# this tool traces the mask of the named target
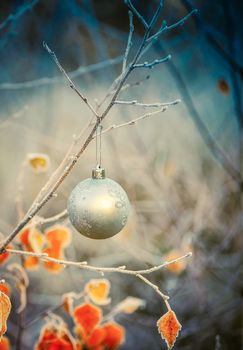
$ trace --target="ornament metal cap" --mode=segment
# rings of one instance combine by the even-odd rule
[[[92,178],[95,179],[104,179],[105,177],[105,169],[103,168],[99,165],[97,165],[96,168],[92,169]]]

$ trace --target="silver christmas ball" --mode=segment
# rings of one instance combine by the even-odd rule
[[[74,188],[69,197],[67,209],[70,220],[74,227],[84,236],[94,239],[103,239],[111,237],[120,232],[127,222],[130,208],[130,204],[126,193],[120,185],[111,179],[105,177],[105,172],[103,168],[98,167],[92,171],[92,178],[85,179]]]

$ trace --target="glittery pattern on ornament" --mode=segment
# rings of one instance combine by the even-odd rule
[[[118,183],[108,178],[99,179],[89,178],[79,183],[74,189],[69,197],[68,206],[68,211],[70,220],[75,228],[82,234],[87,237],[97,239],[102,239],[110,237],[121,231],[127,222],[130,206],[130,204],[126,193]]]

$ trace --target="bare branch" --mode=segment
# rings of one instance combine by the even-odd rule
[[[156,107],[156,108],[164,106],[168,106],[175,105],[181,102],[180,98],[170,102],[160,103],[161,102],[155,103],[140,103],[136,100],[127,101],[119,100],[114,101],[114,104],[125,105],[129,105],[145,107]]]
[[[166,61],[171,59],[171,55],[170,54],[168,55],[164,58],[160,59],[156,59],[153,61],[149,63],[150,62],[145,62],[140,64],[136,64],[135,63],[134,68],[150,68],[150,69],[154,67],[156,65],[160,64],[164,62],[166,62]]]
[[[161,109],[153,112],[147,113],[137,118],[131,120],[125,123],[120,124],[116,125],[115,124],[110,126],[102,131],[102,134],[106,133],[112,130],[127,126],[131,125],[135,125],[136,124],[143,119],[150,117],[163,112],[167,110],[168,108],[168,106],[165,106]]]
[[[163,5],[163,0],[160,0],[159,6],[158,7],[149,25],[150,28],[152,28],[155,24],[161,12]]]
[[[50,78],[48,77],[42,78],[30,81],[17,83],[4,83],[0,84],[0,90],[11,90],[26,89],[35,87],[39,87],[45,85],[49,85],[53,84],[62,83],[66,81],[65,77],[61,77],[56,77]],[[85,74],[95,72],[98,70],[103,69],[110,66],[118,64],[123,60],[123,56],[118,56],[118,57],[111,59],[106,60],[93,64],[86,66],[81,66],[79,67],[75,70],[68,73],[69,78],[73,79]]]
[[[148,74],[146,77],[140,80],[133,83],[128,83],[123,85],[120,91],[121,92],[126,90],[131,87],[135,87],[140,85],[144,83],[144,82],[150,78],[150,77]],[[103,98],[97,105],[97,111],[100,108],[107,99],[109,97],[114,94],[116,90],[114,89],[109,89],[105,96]]]
[[[48,46],[44,41],[43,44],[44,47],[51,56],[61,72],[62,72],[67,79],[70,85],[70,86],[77,94],[83,101],[88,107],[97,118],[98,116],[96,112],[92,106],[91,106],[86,97],[82,94],[68,75],[64,69],[61,65],[57,58],[55,54]]]
[[[125,71],[128,57],[132,44],[132,37],[134,30],[133,19],[133,15],[131,11],[128,11],[129,17],[129,32],[127,44],[126,50],[124,56],[123,62],[122,73],[126,72]]]
[[[168,26],[164,20],[162,27],[161,25],[161,29],[157,31],[158,32],[148,38],[147,43],[151,43],[150,42],[155,40],[163,33],[170,30],[175,29],[175,28],[184,24],[186,20],[187,20],[193,15],[197,13],[198,11],[197,9],[193,9],[192,11],[176,22]]]
[[[146,30],[149,27],[146,21],[142,15],[138,12],[136,8],[135,8],[130,0],[125,0],[124,2],[137,17],[144,26]]]
[[[22,5],[24,6],[19,6],[18,10],[13,14],[10,14],[0,25],[0,30],[1,30],[12,22],[15,21],[25,14],[28,11],[32,10],[32,8],[40,1],[38,0],[34,0],[30,3]]]
[[[88,265],[86,261],[82,262],[78,262],[59,259],[53,258],[49,256],[45,253],[37,253],[19,250],[11,249],[6,249],[6,253],[7,252],[11,254],[16,254],[24,256],[34,256],[39,258],[44,261],[53,262],[62,265],[69,266],[73,266],[82,269],[96,272],[101,273],[112,272],[116,272],[124,274],[135,275],[139,275],[150,274],[159,270],[167,266],[178,262],[179,261],[192,256],[192,253],[190,252],[173,260],[167,261],[161,264],[148,269],[138,270],[128,270],[126,266],[112,267],[97,267],[90,265]]]

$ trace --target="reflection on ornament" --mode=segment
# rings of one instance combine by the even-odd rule
[[[120,232],[127,222],[130,206],[130,204],[126,193],[120,185],[111,179],[105,177],[105,173],[104,169],[97,166],[92,173],[92,178],[89,178],[79,183],[73,190],[70,195],[68,202],[68,212],[70,220],[74,227],[84,236],[95,239],[103,239],[111,237]]]

